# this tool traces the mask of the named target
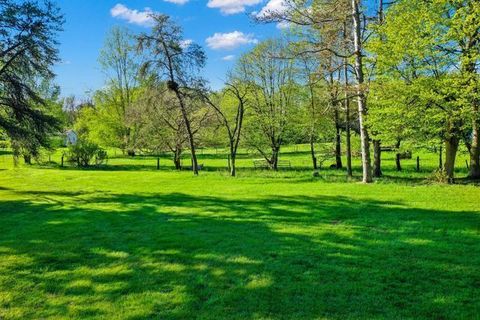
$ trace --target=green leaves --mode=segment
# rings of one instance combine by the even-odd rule
[[[479,29],[478,15],[479,5],[477,1],[438,0],[427,2],[421,0],[402,0],[391,6],[387,13],[386,22],[375,29],[375,34],[367,49],[375,55],[378,74],[372,87],[372,103],[370,124],[384,134],[391,127],[394,134],[411,131],[416,140],[420,135],[427,139],[435,137],[442,139],[452,135],[459,135],[470,127],[471,109],[473,97],[478,87],[478,75],[473,71],[478,60],[478,33]]]
[[[4,130],[10,138],[23,145],[28,145],[31,152],[36,152],[38,147],[49,145],[47,136],[57,130],[59,123],[55,117],[47,110],[50,96],[41,87],[42,82],[52,85],[51,80],[53,76],[52,68],[54,64],[59,61],[56,37],[62,26],[63,18],[58,9],[51,1],[45,1],[41,4],[36,1],[21,1],[5,0],[0,2],[0,129]]]

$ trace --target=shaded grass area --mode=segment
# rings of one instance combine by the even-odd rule
[[[312,162],[308,145],[298,144],[300,145],[283,146],[280,159],[290,161],[291,167],[285,168],[280,168],[279,172],[254,168],[253,160],[262,157],[254,151],[242,148],[239,150],[237,162],[237,176],[245,178],[261,179],[265,178],[281,180],[285,180],[289,182],[325,182],[332,183],[357,182],[362,180],[362,173],[361,158],[357,156],[353,158],[353,177],[348,179],[345,167],[339,170],[329,167],[335,162],[333,157],[325,161],[319,171],[319,177],[313,178]],[[61,168],[61,159],[65,149],[58,149],[51,153],[43,155],[38,162],[34,164],[33,168],[69,171],[88,172],[174,172],[173,155],[163,153],[157,156],[147,155],[139,155],[131,157],[122,154],[121,150],[113,148],[107,149],[109,158],[105,164],[83,168],[78,168],[72,164],[65,161]],[[433,173],[438,170],[439,162],[439,154],[428,149],[423,148],[414,150],[412,159],[401,159],[403,171],[396,171],[395,151],[382,152],[382,165],[383,177],[375,179],[377,183],[415,186],[435,183],[439,176]],[[198,160],[202,168],[202,173],[210,174],[215,173],[228,178],[228,151],[224,148],[199,148],[198,153]],[[455,175],[457,184],[479,185],[480,181],[472,181],[468,179],[468,171],[467,167],[469,159],[468,152],[462,147],[457,156]],[[13,159],[11,154],[7,152],[3,156],[0,152],[0,170],[13,168]],[[183,171],[188,171],[192,164],[187,150],[182,157]],[[416,170],[416,157],[420,157],[420,170]],[[321,150],[326,144],[319,144],[316,149]],[[161,160],[159,169],[157,169],[157,159]],[[346,160],[344,156],[342,160],[345,166]]]
[[[5,319],[193,319],[474,319],[480,314],[480,214],[478,210],[479,189],[471,186],[406,186],[377,184],[369,186],[352,183],[319,183],[302,179],[242,178],[233,180],[214,172],[195,179],[188,173],[162,172],[114,172],[20,169],[5,171],[0,178],[0,318]]]

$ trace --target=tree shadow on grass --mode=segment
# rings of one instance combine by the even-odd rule
[[[345,197],[273,197],[257,199],[234,199],[210,196],[200,197],[184,194],[107,194],[102,196],[86,193],[36,192],[33,201],[0,201],[0,293],[4,294],[0,302],[0,315],[16,314],[21,318],[46,318],[55,316],[63,318],[180,319],[192,318],[225,319],[313,319],[422,318],[426,319],[475,318],[480,312],[478,297],[480,284],[480,215],[476,212],[449,212],[410,208],[398,203],[367,200],[361,202]],[[45,201],[45,195],[58,201]]]
[[[324,168],[319,170],[319,176],[313,176],[313,169],[307,166],[299,166],[288,168],[282,168],[276,171],[265,169],[257,169],[241,165],[237,167],[237,176],[242,177],[257,178],[288,179],[288,182],[309,182],[340,183],[356,181],[359,183],[362,179],[361,167],[355,167],[353,173],[353,177],[347,177],[345,169],[338,169]],[[66,171],[109,172],[131,172],[135,171],[140,172],[179,172],[174,166],[162,164],[159,170],[153,160],[150,164],[113,164],[85,167],[66,166],[62,167],[58,164],[40,165],[33,166],[42,169],[53,169]],[[394,170],[386,170],[381,178],[376,178],[375,181],[381,183],[407,185],[423,185],[436,182],[428,179],[430,171],[424,169],[421,173],[413,172],[401,172],[399,173]],[[212,166],[204,165],[199,174],[216,172],[229,177],[229,172],[228,168],[220,166]],[[457,184],[467,184],[478,185],[478,181],[473,181],[461,176],[455,180]],[[188,167],[183,167],[181,172],[185,172],[192,171]]]

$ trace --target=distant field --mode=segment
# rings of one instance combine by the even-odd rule
[[[424,149],[413,151],[412,159],[402,159],[402,166],[404,170],[399,172],[395,169],[395,152],[382,152],[382,169],[385,176],[378,182],[397,182],[420,183],[432,176],[432,172],[438,168],[438,154]],[[253,160],[263,158],[252,150],[240,149],[238,155],[237,164],[239,176],[296,176],[309,177],[312,173],[312,162],[308,145],[283,146],[280,159],[287,160],[291,163],[292,169],[283,169],[280,174],[262,170],[254,170]],[[132,171],[157,169],[157,156],[141,155],[132,158],[124,156],[120,150],[108,149],[109,158],[106,165],[88,169],[105,171],[114,170]],[[216,171],[221,174],[226,173],[228,164],[227,158],[228,151],[224,148],[198,149],[199,164],[204,164],[204,171]],[[328,167],[334,163],[334,158],[326,158],[321,169],[321,176],[324,180],[333,181],[346,181],[344,170],[332,170]],[[466,163],[470,157],[465,149],[458,153],[456,164],[456,177],[465,178],[468,174]],[[44,163],[41,167],[59,168],[63,151],[58,150],[50,154],[44,154],[41,159]],[[160,171],[172,171],[174,167],[171,154],[161,154],[160,159]],[[13,168],[13,160],[11,155],[5,151],[0,151],[0,169]],[[358,156],[353,158],[354,175],[357,180],[361,180],[361,160]],[[188,150],[183,156],[182,163],[185,169],[191,165]],[[416,157],[420,157],[420,172],[416,171]],[[65,169],[77,169],[65,163]],[[53,163],[49,164],[45,163],[50,159]],[[343,164],[346,165],[346,160],[343,156]],[[323,146],[317,146],[320,151]]]
[[[384,319],[476,319],[480,313],[480,188],[470,185],[441,185],[424,182],[437,165],[436,154],[421,153],[422,172],[414,172],[415,160],[404,160],[405,173],[394,172],[393,154],[385,154],[385,177],[373,184],[345,183],[345,172],[330,169],[321,171],[321,177],[313,178],[306,153],[292,148],[291,152],[287,149],[281,158],[291,160],[295,170],[277,172],[253,171],[251,159],[241,159],[238,179],[228,177],[225,158],[210,150],[200,156],[207,169],[197,178],[187,171],[177,172],[171,170],[171,161],[161,158],[161,171],[156,171],[156,159],[152,157],[127,158],[111,156],[108,166],[82,170],[54,165],[12,168],[10,155],[2,155],[0,161],[0,179],[0,319]],[[458,175],[465,175],[464,159],[460,158]],[[357,158],[356,177],[360,175]],[[51,160],[60,161],[56,153]]]

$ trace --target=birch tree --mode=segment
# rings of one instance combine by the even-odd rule
[[[361,141],[363,182],[368,183],[372,182],[372,173],[370,151],[370,136],[367,124],[367,119],[368,112],[366,91],[367,83],[365,76],[365,63],[364,59],[366,55],[364,44],[367,38],[367,23],[372,19],[365,14],[368,10],[367,3],[360,0],[321,0],[317,1],[297,0],[284,0],[280,9],[261,12],[256,17],[258,21],[267,22],[287,23],[318,31],[318,38],[304,40],[310,47],[309,52],[329,52],[339,58],[352,59],[355,78],[355,98],[357,102],[360,135]],[[345,28],[350,31],[352,46],[344,46],[342,51],[338,49],[338,43],[344,38]]]

